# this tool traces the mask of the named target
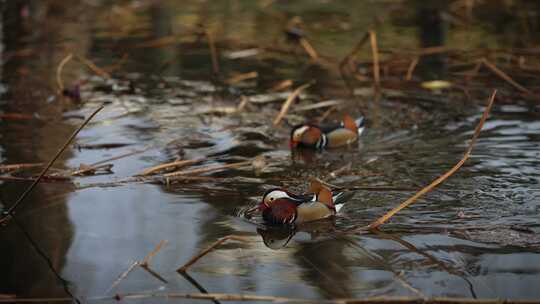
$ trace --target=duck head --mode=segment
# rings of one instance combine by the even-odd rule
[[[299,196],[280,188],[274,188],[266,191],[258,207],[262,214],[263,218],[267,223],[276,224],[293,224],[297,216],[297,206],[303,202],[310,200],[306,197]]]
[[[290,148],[295,148],[300,144],[308,146],[315,146],[321,137],[322,136],[322,132],[318,127],[310,125],[302,124],[303,125],[298,125],[294,127],[291,131],[290,138],[290,143],[289,141]]]

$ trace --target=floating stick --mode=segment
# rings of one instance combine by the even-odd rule
[[[428,192],[444,181],[457,171],[465,162],[469,157],[474,146],[476,142],[484,123],[487,118],[495,99],[496,94],[497,90],[494,90],[489,100],[488,104],[476,129],[469,145],[462,159],[452,168],[444,174],[435,180],[430,184],[402,203],[398,206],[391,210],[381,217],[369,225],[368,228],[375,229],[390,219],[394,215],[401,210],[405,208],[415,202],[418,198],[422,196]]]

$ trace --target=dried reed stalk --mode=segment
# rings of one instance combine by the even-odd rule
[[[247,165],[251,165],[252,161],[253,160],[247,160],[249,161],[244,161],[228,164],[211,166],[200,168],[189,170],[171,172],[171,173],[164,174],[163,177],[170,178],[168,177],[173,177],[181,175],[192,175],[206,173],[220,170],[225,169],[237,168],[242,167]]]
[[[204,161],[206,159],[200,158],[199,159],[181,160],[176,161],[163,164],[152,167],[145,170],[140,173],[136,174],[136,176],[145,176],[152,175],[158,172],[174,168],[179,168],[199,163]]]
[[[380,87],[380,75],[379,58],[379,54],[377,42],[377,38],[376,33],[372,30],[370,30],[369,33],[371,48],[372,52],[373,68],[374,86],[376,95],[379,91]]]
[[[300,95],[302,91],[306,89],[312,85],[312,82],[305,84],[297,88],[293,91],[282,105],[281,109],[279,113],[274,120],[273,123],[274,126],[278,125],[281,121],[282,119],[287,113],[290,107],[296,98]]]

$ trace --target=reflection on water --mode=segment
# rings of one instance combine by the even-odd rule
[[[370,126],[371,108],[352,101],[336,70],[306,62],[302,50],[286,43],[281,34],[291,16],[301,15],[303,27],[319,52],[342,58],[377,16],[392,22],[375,23],[382,48],[445,46],[452,47],[469,40],[468,49],[509,40],[516,30],[495,34],[496,21],[479,13],[467,29],[457,27],[448,14],[453,2],[428,6],[417,0],[390,4],[362,1],[273,3],[265,9],[263,1],[223,1],[216,5],[198,1],[145,1],[111,5],[61,3],[57,1],[7,1],[2,8],[3,40],[1,86],[7,90],[0,98],[0,113],[38,114],[37,118],[22,121],[0,120],[0,161],[4,163],[47,162],[80,121],[73,117],[86,114],[105,101],[109,105],[77,138],[79,144],[132,143],[116,149],[68,150],[54,166],[58,168],[73,167],[140,150],[145,151],[113,161],[113,174],[76,178],[74,183],[49,183],[38,186],[17,214],[79,296],[99,296],[105,294],[120,274],[165,239],[170,242],[152,259],[151,266],[169,283],[163,283],[141,269],[136,269],[110,292],[222,292],[264,294],[308,298],[356,297],[391,295],[461,296],[466,297],[539,298],[540,266],[539,167],[540,125],[537,121],[538,106],[521,103],[497,105],[470,160],[456,176],[400,214],[386,226],[387,234],[347,235],[337,233],[369,222],[413,193],[409,191],[358,191],[336,219],[292,228],[264,227],[235,215],[256,203],[267,188],[281,185],[302,192],[309,176],[318,176],[339,185],[420,188],[459,160],[483,109],[469,104],[466,108],[444,96],[407,96],[405,101],[382,99],[379,111],[383,124]],[[286,142],[290,126],[270,127],[286,93],[268,92],[285,78],[304,83],[316,78],[317,84],[298,101],[302,106],[329,99],[342,99],[351,115],[366,114],[369,129],[358,146],[325,152],[289,151]],[[1,257],[0,293],[39,297],[64,296],[61,286],[12,223],[0,227]],[[165,185],[129,184],[92,188],[94,183],[111,183],[168,160],[208,157],[206,162],[195,167],[246,160],[263,153],[266,164],[259,172],[241,168],[211,174],[211,179]],[[67,64],[61,75],[66,86],[81,85],[83,105],[54,97],[57,64],[72,50],[111,70],[112,79],[100,79],[76,61]],[[228,242],[190,268],[190,277],[180,276],[175,270],[202,248],[229,234],[244,235],[248,242]],[[417,78],[445,77],[445,56],[422,57]],[[211,29],[219,40],[221,74],[213,79],[211,56],[201,24]],[[235,59],[226,58],[225,49],[239,50],[253,48],[252,44],[272,45],[282,51]],[[22,191],[27,183],[0,182],[1,196],[8,206]],[[259,78],[228,87],[219,83],[226,76],[257,70]],[[321,117],[327,109],[299,112],[292,107],[288,124]],[[252,100],[241,113],[208,115],[209,110],[237,107],[243,95]],[[510,28],[519,22],[519,11],[503,20]],[[538,12],[537,5],[529,4],[526,9]],[[501,13],[496,5],[485,7]],[[507,46],[519,46],[520,41],[513,41]],[[331,113],[330,120],[343,113]]]

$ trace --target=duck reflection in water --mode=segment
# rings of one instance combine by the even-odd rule
[[[351,286],[356,282],[347,269],[349,258],[346,253],[345,247],[351,246],[352,241],[347,238],[336,237],[337,228],[334,218],[328,218],[317,221],[293,226],[261,226],[257,229],[257,233],[261,236],[264,244],[269,248],[273,250],[278,250],[283,249],[288,246],[294,248],[291,252],[290,256],[294,264],[299,267],[302,279],[312,286],[316,286],[323,295],[330,297],[352,297]]]
[[[296,240],[302,242],[310,242],[323,240],[331,237],[332,233],[336,231],[335,220],[330,218],[313,222],[305,223],[301,225],[293,226],[274,225],[270,226],[261,226],[257,228],[257,232],[262,238],[264,244],[271,249],[276,250],[287,247],[294,236]]]

